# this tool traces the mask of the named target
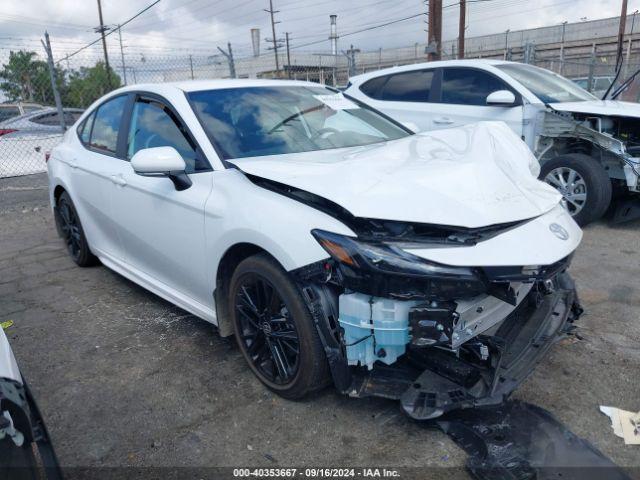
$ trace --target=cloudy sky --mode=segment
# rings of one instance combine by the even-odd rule
[[[262,32],[262,52],[266,46],[265,37],[271,37],[267,0],[162,0],[122,29],[125,54],[134,56],[160,56],[209,55],[216,52],[216,46],[231,42],[237,58],[251,54],[250,28],[260,28]],[[338,34],[347,34],[425,12],[426,4],[420,0],[273,0],[277,21],[277,37],[284,37],[284,32],[290,32],[292,48],[317,52],[328,51],[329,14],[338,14]],[[5,57],[9,49],[27,48],[41,51],[39,40],[46,28],[51,34],[55,58],[61,58],[97,38],[92,28],[99,24],[96,0],[2,0],[0,7],[0,59]],[[619,14],[620,0],[468,0],[468,36],[500,32],[581,20],[611,17]],[[343,37],[339,46],[344,49],[351,43],[363,50],[376,50],[380,47],[406,46],[425,41],[425,16],[420,16],[380,28],[375,28]],[[102,0],[105,25],[121,24],[154,0]],[[443,35],[445,40],[457,37],[458,0],[444,0]],[[109,50],[119,53],[117,33],[108,37]],[[640,0],[629,0],[629,13],[640,7]],[[101,46],[97,44],[83,53],[99,55]]]

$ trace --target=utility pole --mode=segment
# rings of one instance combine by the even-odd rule
[[[564,74],[564,70],[565,58],[564,54],[565,34],[565,29],[566,25],[568,22],[566,20],[561,23],[562,27],[561,41],[560,50],[560,75]]]
[[[634,27],[635,23],[635,19],[636,15],[639,11],[636,9],[632,15],[632,21],[629,39],[628,38],[627,50],[625,60],[625,66],[624,70],[623,79],[627,79],[630,57],[631,53]]]
[[[428,44],[427,49],[428,57],[428,61],[441,60],[442,30],[442,0],[428,0]]]
[[[118,25],[119,45],[120,43],[121,58],[122,68],[123,74],[124,84],[127,85],[127,78],[125,62],[122,40],[121,31],[121,27],[122,26]]]
[[[503,59],[506,60],[507,60],[508,52],[508,37],[510,30],[511,29],[507,29],[505,32],[505,40],[504,55]]]
[[[616,60],[616,66],[620,65],[622,61],[622,57],[624,37],[625,32],[626,28],[627,4],[627,0],[622,0],[622,5],[620,19],[618,38],[618,46]]]
[[[101,4],[101,0],[97,0],[99,17],[100,24],[98,28],[98,32],[101,33],[105,62],[106,71],[107,87],[111,90],[112,86],[109,62],[106,42],[105,35],[105,31],[109,28],[104,25]]]
[[[290,80],[291,78],[291,68],[290,53],[289,32],[285,32],[286,45],[287,65],[287,75]]]
[[[337,30],[337,15],[333,14],[330,17],[330,34],[329,39],[331,43],[332,54],[334,58],[333,77],[333,86],[335,87],[337,84],[337,70],[338,52],[337,43],[338,39]]]
[[[272,39],[267,39],[267,41],[273,43],[273,47],[275,59],[276,72],[276,76],[280,77],[280,71],[278,53],[278,40],[276,36],[275,23],[281,23],[274,20],[274,14],[280,11],[273,11],[273,0],[269,0],[269,10],[264,10],[270,14],[272,33]]]
[[[458,43],[458,59],[464,59],[465,43],[465,37],[466,15],[466,0],[460,0],[459,30]]]
[[[45,42],[41,41],[47,54],[47,61],[49,70],[52,89],[62,131],[66,131],[66,124],[61,100],[57,86],[55,69],[49,35],[47,31],[45,31]]]
[[[217,48],[226,58],[228,62],[230,77],[231,78],[236,78],[235,65],[231,45],[228,41],[227,47],[228,45],[228,52],[218,47]]]
[[[190,69],[191,79],[194,80],[194,76],[193,63],[192,55],[190,53],[189,58]]]
[[[360,53],[361,49],[355,49],[352,43],[350,49],[345,52],[341,52],[346,56],[348,60],[349,70],[349,76],[353,76],[356,75],[356,63],[355,54]]]

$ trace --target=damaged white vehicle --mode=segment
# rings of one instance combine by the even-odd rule
[[[401,122],[411,122],[421,131],[455,127],[486,120],[503,121],[526,142],[542,165],[541,178],[556,188],[563,196],[562,203],[579,224],[584,225],[601,217],[609,206],[613,197],[618,197],[616,220],[626,220],[640,215],[640,204],[637,200],[640,187],[640,106],[635,103],[599,99],[569,80],[548,70],[530,65],[498,60],[451,60],[390,68],[352,77],[345,93],[368,104]]]
[[[486,123],[416,136],[396,122],[325,87],[296,81],[242,80],[131,86],[115,91],[92,105],[52,152],[48,164],[51,201],[59,230],[73,259],[82,267],[99,260],[106,266],[190,312],[216,325],[223,336],[234,335],[242,353],[259,380],[286,398],[301,398],[333,382],[341,392],[354,396],[379,396],[401,400],[405,411],[416,418],[432,418],[450,409],[501,402],[532,370],[555,340],[570,330],[580,311],[573,283],[566,270],[581,239],[581,230],[560,204],[561,196],[550,186],[536,179],[539,166],[524,143],[502,123]]]

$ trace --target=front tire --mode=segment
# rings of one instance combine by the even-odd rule
[[[610,178],[600,163],[588,155],[576,153],[557,156],[544,163],[541,169],[540,179],[557,189],[563,195],[563,205],[579,225],[583,226],[602,217],[611,202],[612,192],[612,186]]]
[[[65,242],[69,254],[74,262],[81,267],[86,267],[94,265],[98,263],[98,259],[92,254],[89,246],[77,212],[73,203],[67,192],[63,192],[58,199],[56,204],[55,217],[58,232]]]
[[[229,310],[231,314],[237,343],[245,359],[258,379],[270,389],[287,399],[300,399],[326,386],[330,379],[327,359],[310,313],[297,287],[276,261],[266,254],[257,254],[242,261],[235,270],[230,283]]]

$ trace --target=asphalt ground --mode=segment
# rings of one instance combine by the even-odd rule
[[[432,478],[468,478],[462,469],[467,457],[445,434],[405,417],[396,402],[379,399],[349,399],[329,388],[302,403],[287,401],[266,390],[250,372],[232,339],[219,338],[213,326],[164,301],[103,266],[81,269],[74,265],[57,235],[48,202],[46,174],[0,179],[0,321],[12,320],[15,324],[6,331],[21,369],[37,399],[63,468],[126,467],[177,467],[244,466],[409,467]],[[640,471],[640,446],[627,446],[613,434],[608,418],[599,412],[600,404],[640,411],[640,221],[614,226],[603,223],[588,226],[570,270],[576,281],[586,313],[578,323],[578,335],[559,342],[514,397],[546,408],[576,434],[586,439],[619,465]]]

